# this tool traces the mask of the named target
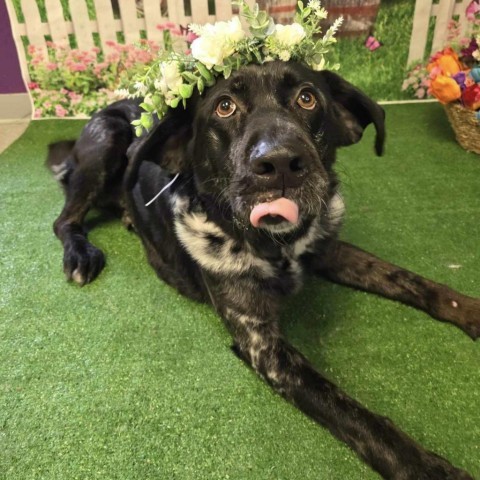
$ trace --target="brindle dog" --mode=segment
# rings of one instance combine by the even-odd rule
[[[376,130],[375,151],[381,155],[385,137],[383,108],[333,72],[315,72],[295,63],[273,62],[263,66],[249,65],[189,101],[187,108],[172,109],[144,138],[136,139],[130,122],[140,115],[139,101],[129,100],[116,103],[94,115],[76,142],[51,145],[49,165],[65,188],[66,203],[53,228],[64,247],[64,267],[67,277],[83,285],[93,280],[105,266],[104,254],[88,241],[84,223],[85,214],[93,207],[107,206],[123,213],[124,219],[133,226],[143,242],[149,260],[159,277],[192,299],[212,303],[234,338],[234,351],[274,389],[348,445],[383,477],[395,479],[469,479],[473,477],[416,443],[387,419],[368,411],[315,370],[308,360],[289,343],[280,332],[278,318],[283,297],[299,289],[305,278],[313,274],[411,305],[442,321],[451,322],[475,340],[480,334],[480,302],[391,264],[337,238],[344,208],[333,167],[337,148],[359,142],[364,129],[372,122]],[[177,179],[147,207],[148,202],[178,175]]]

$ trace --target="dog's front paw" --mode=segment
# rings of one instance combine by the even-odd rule
[[[64,254],[64,271],[68,281],[72,280],[82,286],[94,280],[105,266],[105,257],[102,251],[91,244],[83,237],[77,238],[65,245]]]

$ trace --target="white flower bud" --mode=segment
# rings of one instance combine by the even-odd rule
[[[306,34],[305,30],[299,23],[294,23],[290,25],[276,25],[272,38],[280,45],[287,48],[292,47],[300,43],[303,38],[305,38]]]

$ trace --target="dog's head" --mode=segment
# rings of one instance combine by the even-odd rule
[[[378,155],[382,153],[384,138],[384,112],[375,102],[336,74],[327,71],[315,72],[294,62],[273,62],[262,65],[252,65],[242,68],[227,79],[221,78],[201,96],[190,99],[186,112],[180,107],[170,111],[141,144],[136,156],[153,159],[173,172],[183,172],[193,174],[198,195],[211,205],[215,205],[241,227],[255,227],[277,233],[293,231],[308,218],[319,214],[331,194],[331,183],[334,178],[332,170],[336,148],[358,142],[366,126],[373,122],[377,133],[375,148]]]

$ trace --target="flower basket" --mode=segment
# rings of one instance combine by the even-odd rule
[[[450,123],[454,131],[458,143],[466,150],[480,154],[480,122],[476,117],[475,112],[462,106],[460,103],[453,102],[444,105],[445,110]]]
[[[442,103],[454,132],[458,143],[466,150],[480,154],[480,0],[471,0],[465,11],[465,18],[463,24],[460,20],[452,19],[448,25],[448,44],[441,50],[432,55],[427,65],[418,64],[410,72],[401,89],[412,91],[419,98],[423,98],[426,94],[431,95]]]

